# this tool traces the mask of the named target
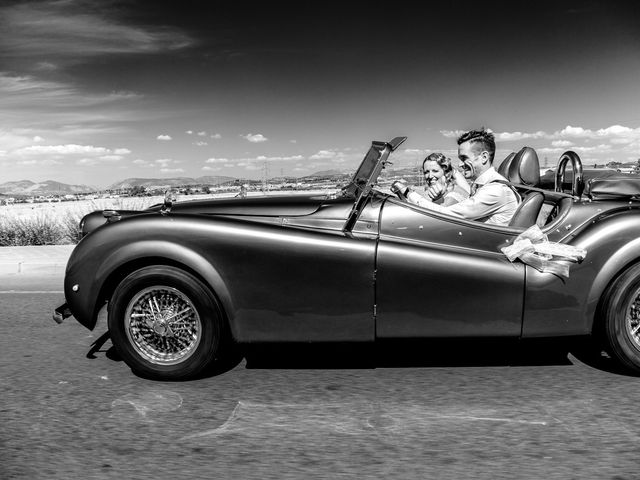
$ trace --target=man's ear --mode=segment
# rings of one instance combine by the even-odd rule
[[[488,163],[490,159],[489,152],[485,151],[483,151],[481,152],[482,160],[482,164],[484,165]]]

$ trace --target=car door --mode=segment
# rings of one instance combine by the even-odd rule
[[[383,338],[489,336],[517,336],[521,335],[525,277],[525,269],[521,263],[511,263],[499,249],[518,234],[508,229],[460,219],[429,211],[390,198],[384,205],[381,213],[379,242],[376,260],[376,337]]]

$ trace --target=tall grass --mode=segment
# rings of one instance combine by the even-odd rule
[[[31,217],[20,217],[0,216],[0,246],[54,245],[78,243],[79,237],[78,225],[81,217],[73,214],[68,214],[67,216],[60,218],[39,215]]]
[[[48,204],[41,204],[33,206],[7,206],[0,208],[0,246],[58,245],[77,243],[80,239],[78,227],[81,219],[84,215],[96,210],[113,209],[142,210],[162,199],[146,197],[144,198],[126,198],[83,202]]]

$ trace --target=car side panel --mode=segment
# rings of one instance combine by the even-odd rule
[[[92,329],[100,290],[110,276],[129,262],[144,263],[145,256],[155,263],[161,259],[184,265],[198,274],[209,284],[221,301],[235,338],[240,341],[368,341],[374,338],[373,305],[373,272],[376,235],[347,236],[338,231],[315,231],[222,218],[188,215],[145,215],[125,219],[99,229],[84,239],[74,251],[69,263],[65,280],[65,292],[72,311],[81,323]],[[80,284],[79,292],[73,292],[73,284]]]
[[[509,262],[499,249],[516,233],[504,232],[473,222],[452,220],[448,217],[403,204],[388,201],[383,207],[376,269],[377,337],[451,337],[474,336],[519,336],[521,332],[522,313],[524,293],[524,268],[522,264]]]

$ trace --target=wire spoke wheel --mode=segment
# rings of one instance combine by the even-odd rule
[[[222,311],[213,291],[191,274],[173,266],[156,265],[144,267],[131,273],[118,284],[109,303],[108,324],[112,342],[121,357],[137,375],[160,380],[182,380],[194,378],[213,370],[209,368],[223,364],[227,351],[226,347],[230,342]]]
[[[189,298],[175,288],[159,285],[146,288],[135,295],[129,303],[125,312],[125,331],[135,350],[144,358],[154,364],[167,365],[172,365],[183,361],[193,354],[201,340],[202,326],[201,321],[197,311]]]
[[[625,327],[627,332],[635,347],[640,350],[640,288],[634,294],[626,313]]]

